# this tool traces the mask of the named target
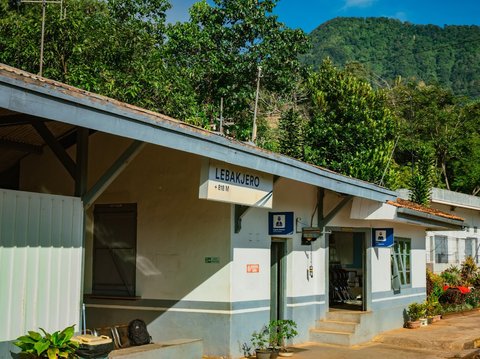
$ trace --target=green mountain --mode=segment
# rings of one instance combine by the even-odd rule
[[[336,18],[321,25],[310,33],[312,49],[301,59],[315,68],[328,56],[339,66],[351,62],[358,62],[364,65],[371,74],[372,81],[381,82],[385,80],[392,80],[399,76],[406,78],[413,78],[429,83],[437,83],[452,90],[455,94],[476,97],[480,96],[480,26],[455,26],[417,25],[388,18]]]

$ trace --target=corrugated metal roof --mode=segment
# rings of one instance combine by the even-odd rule
[[[61,83],[47,79],[4,65],[0,64],[0,106],[8,110],[113,134],[199,155],[210,158],[325,188],[338,192],[383,202],[396,199],[395,192],[374,184],[349,177],[244,143],[185,123],[167,116],[124,103]]]

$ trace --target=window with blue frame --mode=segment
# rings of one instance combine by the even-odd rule
[[[403,287],[411,285],[411,239],[404,238],[400,238],[394,237],[394,245],[391,250],[392,287],[395,291],[399,291]]]

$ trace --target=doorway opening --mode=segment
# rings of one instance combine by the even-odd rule
[[[365,310],[365,280],[366,276],[365,269],[365,234],[363,233],[333,231],[329,237],[329,307],[335,309],[359,310],[360,311]]]
[[[286,301],[286,256],[287,252],[286,245],[286,241],[282,239],[272,239],[271,246],[271,285],[270,316],[271,320],[285,319]]]

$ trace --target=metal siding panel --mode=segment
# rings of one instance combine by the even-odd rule
[[[3,214],[2,219],[2,223],[0,237],[1,241],[0,241],[4,254],[0,266],[0,274],[3,278],[0,282],[0,293],[5,293],[0,295],[0,308],[3,312],[0,317],[4,318],[3,323],[11,323],[8,325],[0,326],[0,333],[2,333],[1,341],[4,338],[10,338],[12,327],[17,323],[16,319],[12,324],[11,312],[12,298],[10,294],[13,290],[13,256],[14,250],[13,246],[14,242],[14,231],[13,227],[14,223],[15,198],[7,193],[2,198],[2,210]]]
[[[42,327],[49,331],[60,330],[69,325],[76,324],[79,330],[81,291],[82,262],[83,204],[78,198],[5,190],[0,190],[0,314],[3,324],[0,328],[0,341],[12,340],[30,330],[37,330]]]
[[[50,330],[50,295],[51,291],[49,289],[52,285],[51,270],[52,256],[52,252],[50,247],[51,241],[49,240],[51,232],[51,206],[48,199],[42,197],[40,200],[40,222],[39,233],[40,259],[37,274],[37,281],[39,281],[39,286],[37,295],[39,308],[43,308],[37,314],[39,325],[47,330]]]
[[[30,273],[27,277],[26,297],[31,299],[30,300],[25,312],[25,319],[23,332],[29,328],[37,328],[39,325],[36,314],[38,309],[38,294],[39,282],[37,277],[38,275],[39,260],[40,254],[39,239],[40,221],[39,217],[40,209],[40,201],[38,197],[29,195],[28,221],[28,226],[29,230],[28,235],[29,251],[27,265],[27,273]]]
[[[15,249],[13,253],[12,284],[11,301],[10,319],[17,330],[24,327],[25,317],[26,299],[25,295],[26,289],[26,283],[27,273],[26,271],[28,251],[26,235],[27,229],[26,217],[28,205],[27,199],[23,196],[16,194],[15,199],[14,224],[14,233],[13,231]]]

